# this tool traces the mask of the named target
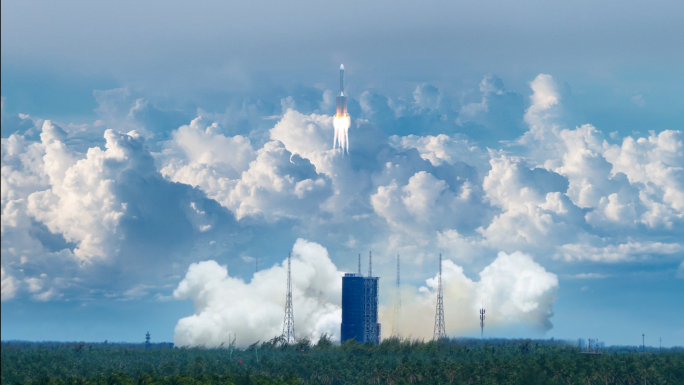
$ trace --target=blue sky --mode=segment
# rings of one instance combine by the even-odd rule
[[[248,4],[141,2],[74,2],[66,3],[2,2],[2,339],[136,341],[149,330],[155,339],[185,344],[219,345],[234,331],[245,345],[274,336],[282,326],[284,259],[292,249],[300,278],[294,283],[296,313],[302,334],[339,333],[339,273],[356,269],[357,254],[374,250],[373,271],[380,276],[383,332],[395,325],[405,335],[431,337],[436,262],[440,252],[450,262],[445,266],[447,331],[454,336],[477,335],[477,307],[486,303],[490,336],[513,337],[598,338],[610,344],[639,344],[641,332],[666,345],[684,345],[680,302],[684,286],[684,54],[683,4],[674,1],[480,2],[375,3],[261,2]],[[349,156],[332,150],[332,121],[339,63],[345,63],[351,120]],[[403,314],[393,319],[395,255],[401,254]],[[258,253],[261,270],[254,275],[254,259]]]

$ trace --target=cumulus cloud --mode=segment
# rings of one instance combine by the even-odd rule
[[[442,134],[435,136],[430,135],[424,136],[409,135],[401,137],[396,135],[390,137],[390,142],[393,147],[401,151],[405,151],[412,148],[417,149],[421,157],[429,161],[434,166],[438,166],[445,162],[452,165],[460,161],[472,165],[485,174],[489,169],[489,156],[479,148],[476,144],[471,142],[466,139],[460,139]]]
[[[500,252],[495,260],[479,273],[480,281],[474,281],[465,276],[462,267],[447,259],[443,261],[443,282],[446,334],[460,335],[478,330],[478,310],[483,304],[487,310],[487,325],[494,330],[504,328],[521,328],[534,331],[542,334],[553,327],[550,321],[558,288],[558,279],[556,275],[547,271],[527,254],[519,252],[508,254]],[[402,304],[400,319],[396,321],[403,336],[407,337],[431,339],[433,333],[434,317],[437,292],[437,277],[426,280],[426,285],[417,290],[407,287],[402,288]],[[383,307],[381,313],[381,323],[388,326],[394,323],[393,308]]]
[[[287,150],[279,140],[268,141],[259,151],[254,151],[249,140],[241,136],[227,137],[220,133],[220,127],[215,123],[209,125],[205,118],[195,118],[189,126],[183,126],[173,133],[173,140],[167,144],[167,150],[160,156],[164,164],[161,172],[171,180],[196,186],[205,191],[207,195],[233,211],[239,219],[248,216],[261,216],[270,221],[310,214],[331,194],[330,180],[323,175],[319,175],[308,159]],[[290,110],[286,115],[301,115]]]
[[[260,340],[266,341],[282,334],[287,276],[287,261],[256,273],[249,284],[238,277],[230,277],[226,266],[221,266],[213,260],[191,264],[187,273],[174,292],[174,298],[178,300],[192,299],[194,306],[194,314],[179,320],[174,332],[174,343],[179,346],[191,346],[204,345],[208,347],[218,346],[229,342],[236,333],[238,346],[246,346]],[[296,338],[308,337],[315,342],[322,333],[328,333],[338,339],[341,320],[341,273],[331,261],[326,249],[318,244],[298,238],[292,249],[292,288]]]
[[[425,171],[420,171],[410,177],[406,185],[399,187],[394,179],[390,185],[378,187],[377,193],[370,196],[371,203],[376,213],[388,221],[392,226],[400,228],[440,229],[454,227],[460,222],[468,222],[477,212],[480,207],[478,194],[473,191],[477,188],[467,180],[461,184],[459,190],[455,192],[449,189],[449,185],[444,181]]]
[[[1,292],[0,290],[1,297],[1,301],[5,301],[14,298],[16,291],[16,284],[17,284],[16,280],[5,271],[4,267],[0,267],[1,281]]]
[[[117,233],[117,228],[126,208],[125,203],[118,200],[114,191],[115,180],[120,179],[118,174],[130,167],[143,168],[147,166],[148,172],[155,172],[143,159],[131,160],[135,148],[142,145],[135,132],[125,135],[117,134],[110,130],[105,132],[106,146],[105,152],[96,147],[90,149],[85,158],[77,161],[62,142],[64,133],[46,120],[41,136],[46,152],[44,157],[46,173],[50,179],[50,189],[33,193],[28,197],[27,210],[29,214],[46,225],[51,232],[63,234],[66,240],[78,244],[73,254],[84,260],[96,257],[106,257],[108,247],[105,242]]]
[[[137,281],[142,267],[162,257],[167,262],[186,258],[181,250],[189,248],[202,237],[198,234],[216,237],[212,230],[214,226],[221,228],[231,223],[232,217],[225,214],[213,200],[209,200],[199,191],[189,186],[166,181],[159,173],[143,138],[135,132],[125,134],[106,129],[104,149],[92,146],[85,155],[69,147],[68,133],[49,120],[43,123],[39,143],[15,134],[2,141],[2,261],[8,274],[24,282],[20,287],[31,293],[34,300],[45,301],[62,298],[67,290],[72,295],[90,295],[93,285],[111,290],[118,286],[132,286],[127,280]],[[174,268],[171,264],[159,265],[149,277],[154,282]],[[51,280],[41,276],[46,272],[51,272]]]
[[[126,88],[96,93],[98,121],[84,128],[21,116],[22,124],[38,125],[4,138],[6,120],[15,118],[3,113],[1,219],[3,270],[15,292],[27,291],[34,300],[68,298],[70,290],[86,292],[103,277],[127,277],[120,285],[108,280],[116,298],[168,297],[168,292],[159,295],[159,282],[142,282],[139,272],[141,264],[159,262],[160,275],[176,276],[190,262],[235,252],[237,257],[254,254],[264,237],[304,237],[328,244],[332,254],[378,249],[377,270],[389,269],[385,256],[400,253],[422,274],[421,263],[441,251],[468,268],[489,262],[496,251],[533,253],[541,258],[557,258],[557,263],[626,262],[660,258],[679,259],[683,251],[678,237],[684,221],[684,139],[680,130],[606,139],[598,126],[565,127],[563,103],[570,99],[550,75],[540,74],[529,84],[532,91],[526,111],[523,95],[506,90],[501,79],[486,75],[475,92],[463,93],[460,104],[451,102],[448,93],[424,83],[404,98],[367,91],[348,103],[354,119],[350,128],[350,155],[332,151],[333,118],[325,114],[333,101],[332,92],[303,88],[288,95],[230,103],[224,112],[210,113],[193,107],[189,115],[145,99]],[[244,272],[231,264],[231,277],[244,276]],[[39,278],[46,271],[51,279]]]
[[[487,197],[491,203],[502,208],[503,212],[494,218],[488,226],[478,231],[492,244],[502,248],[536,247],[540,248],[553,247],[559,243],[563,243],[577,235],[580,222],[584,222],[583,214],[564,193],[568,187],[568,180],[559,174],[540,168],[530,168],[523,159],[502,155],[491,160],[492,169],[484,179],[483,186]]]

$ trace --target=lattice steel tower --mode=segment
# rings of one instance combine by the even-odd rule
[[[295,333],[294,322],[293,309],[292,298],[291,275],[291,253],[289,253],[288,256],[287,284],[286,302],[284,324],[283,329],[283,333],[282,337],[285,343],[295,343]]]
[[[399,322],[401,305],[400,284],[400,257],[401,256],[397,255],[397,268],[396,287],[395,302],[393,322],[392,329],[392,335],[400,335],[400,327]]]
[[[482,308],[479,310],[480,316],[480,320],[481,334],[481,338],[483,338],[483,331],[485,320],[485,310],[482,304]]]
[[[438,292],[436,310],[434,330],[433,339],[438,340],[446,337],[444,316],[443,301],[442,274],[442,256],[440,252],[439,259],[438,288]]]

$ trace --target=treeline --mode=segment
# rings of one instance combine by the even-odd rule
[[[425,342],[393,338],[385,340],[377,346],[356,344],[353,340],[337,346],[324,336],[316,345],[304,340],[287,346],[277,339],[238,350],[232,346],[213,349],[197,348],[176,348],[169,344],[116,344],[3,342],[1,356],[2,384],[193,384],[197,383],[238,384],[465,384],[684,384],[684,349],[668,349],[639,352],[635,347],[609,348],[600,355],[584,355],[574,346],[563,341],[545,340],[486,340],[464,339]]]

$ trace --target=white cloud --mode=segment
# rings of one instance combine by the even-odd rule
[[[242,174],[242,178],[238,181],[227,197],[226,205],[235,213],[238,219],[248,215],[262,215],[268,220],[272,221],[282,217],[297,217],[315,214],[323,202],[331,193],[331,187],[327,178],[323,175],[316,173],[315,169],[307,160],[292,154],[279,142],[272,141],[265,144],[263,148],[259,150],[256,160],[250,163],[250,168]]]
[[[308,115],[303,114],[294,110],[288,110],[270,131],[270,136],[272,140],[281,141],[287,150],[309,160],[316,168],[317,172],[324,173],[329,176],[334,176],[334,165],[333,161],[335,156],[339,152],[332,149],[333,133],[332,116],[314,114]]]
[[[565,278],[574,279],[600,279],[609,277],[609,275],[602,274],[598,273],[578,273],[580,274],[570,275],[565,277]]]
[[[684,252],[684,245],[677,243],[672,243],[628,241],[629,242],[612,245],[600,246],[596,246],[586,243],[582,243],[566,244],[558,247],[557,255],[567,261],[580,261],[585,260],[603,262],[618,262],[648,259],[655,255],[675,255]]]
[[[461,222],[469,222],[481,207],[479,196],[475,191],[476,187],[468,181],[463,182],[457,192],[452,191],[446,182],[425,171],[420,171],[411,176],[406,185],[400,187],[394,179],[389,185],[378,187],[377,193],[371,195],[370,200],[375,211],[378,215],[387,220],[389,224],[397,228],[408,230],[419,230],[440,229],[452,227]]]
[[[649,137],[635,139],[631,137],[625,138],[621,146],[615,145],[605,150],[604,155],[613,166],[612,173],[624,173],[632,184],[639,183],[643,185],[639,192],[639,196],[643,204],[647,207],[648,211],[641,216],[641,222],[653,227],[660,225],[671,228],[674,222],[681,223],[684,218],[684,132],[667,130],[657,134],[651,133]]]
[[[528,255],[520,252],[509,254],[500,252],[495,260],[481,271],[479,281],[473,281],[465,276],[462,268],[448,259],[443,261],[443,275],[445,322],[448,335],[464,335],[478,329],[478,310],[482,304],[488,309],[487,320],[488,328],[522,327],[543,333],[551,329],[552,325],[549,320],[553,315],[553,306],[558,288],[558,279],[555,274],[548,272]],[[436,299],[437,277],[426,280],[427,285],[415,291],[405,287],[402,291],[402,305],[399,322],[402,336],[428,339],[432,338]],[[393,307],[383,307],[381,311],[381,321],[384,328],[393,324]]]
[[[41,302],[47,302],[52,300],[56,298],[59,298],[63,296],[63,294],[58,293],[56,289],[52,287],[47,290],[41,293],[34,294],[32,297],[35,300]]]
[[[206,261],[190,265],[187,273],[174,292],[176,300],[192,299],[195,310],[193,315],[179,320],[174,332],[174,343],[179,346],[192,346],[203,345],[211,347],[226,343],[236,334],[238,346],[246,346],[259,340],[266,341],[282,334],[286,287],[286,259],[282,264],[257,272],[249,284],[239,278],[229,276],[226,268],[213,261]],[[329,333],[338,338],[341,319],[341,273],[330,260],[327,250],[318,244],[299,239],[292,249],[292,282],[295,331],[298,338],[308,337],[315,341],[323,333]]]
[[[470,142],[466,139],[459,139],[442,134],[434,136],[418,136],[414,135],[402,136],[395,135],[390,137],[390,144],[395,148],[402,151],[413,148],[417,149],[423,159],[429,160],[433,166],[438,166],[445,162],[452,165],[460,161],[473,165],[480,170],[489,170],[488,157],[478,146]]]
[[[65,239],[78,245],[73,254],[84,261],[97,257],[107,257],[112,246],[107,245],[118,238],[116,234],[119,222],[126,210],[126,202],[120,202],[116,195],[115,185],[122,172],[131,167],[141,168],[141,172],[155,172],[151,160],[141,156],[142,139],[134,132],[127,135],[115,133],[111,130],[105,131],[106,151],[96,147],[89,149],[85,159],[75,161],[74,157],[46,122],[41,137],[43,143],[46,147],[44,161],[45,172],[49,177],[52,188],[29,195],[27,209],[29,214],[46,225],[51,232],[63,234]]]
[[[569,199],[564,193],[568,186],[567,179],[560,175],[541,168],[530,169],[525,161],[519,158],[502,155],[491,160],[492,169],[484,179],[483,186],[486,196],[491,203],[502,208],[503,212],[494,218],[489,225],[478,230],[493,246],[506,249],[522,248],[527,249],[536,249],[552,248],[560,242],[564,242],[576,236],[579,230],[576,223],[583,220],[582,212]]]
[[[173,181],[188,184],[202,189],[211,198],[216,200],[225,206],[229,206],[229,196],[231,189],[235,187],[243,172],[249,169],[249,164],[256,158],[256,154],[251,145],[250,140],[239,135],[232,137],[227,137],[220,133],[220,128],[216,122],[209,124],[206,118],[198,117],[189,124],[182,126],[172,133],[172,139],[165,143],[165,150],[158,156],[162,161],[161,174]]]
[[[544,120],[549,119],[551,114],[552,108],[560,103],[561,96],[557,86],[551,75],[545,74],[540,74],[530,83],[533,93],[530,97],[531,104],[525,114],[524,120],[530,125],[532,132],[537,125],[543,124]]]
[[[1,287],[0,296],[2,302],[9,300],[15,297],[17,289],[17,282],[15,278],[11,276],[6,272],[4,267],[0,267],[1,281]]]
[[[209,196],[234,212],[238,219],[248,216],[261,216],[272,222],[285,217],[292,218],[313,213],[331,193],[330,181],[319,174],[303,155],[311,156],[311,151],[306,151],[307,143],[300,143],[306,136],[290,137],[286,135],[297,131],[280,129],[291,119],[301,120],[309,117],[289,109],[284,118],[272,129],[272,137],[282,139],[301,151],[302,156],[288,149],[278,140],[267,142],[259,151],[254,151],[248,139],[241,136],[227,137],[219,133],[219,126],[215,123],[209,125],[205,118],[195,118],[189,126],[183,126],[173,133],[173,140],[167,142],[167,150],[160,155],[164,165],[160,172],[173,181],[184,183],[201,188]],[[308,130],[313,137],[319,133],[309,126]],[[330,123],[328,117],[322,117],[325,122]],[[283,133],[282,137],[278,136],[279,131]],[[312,115],[314,120],[320,116]]]

